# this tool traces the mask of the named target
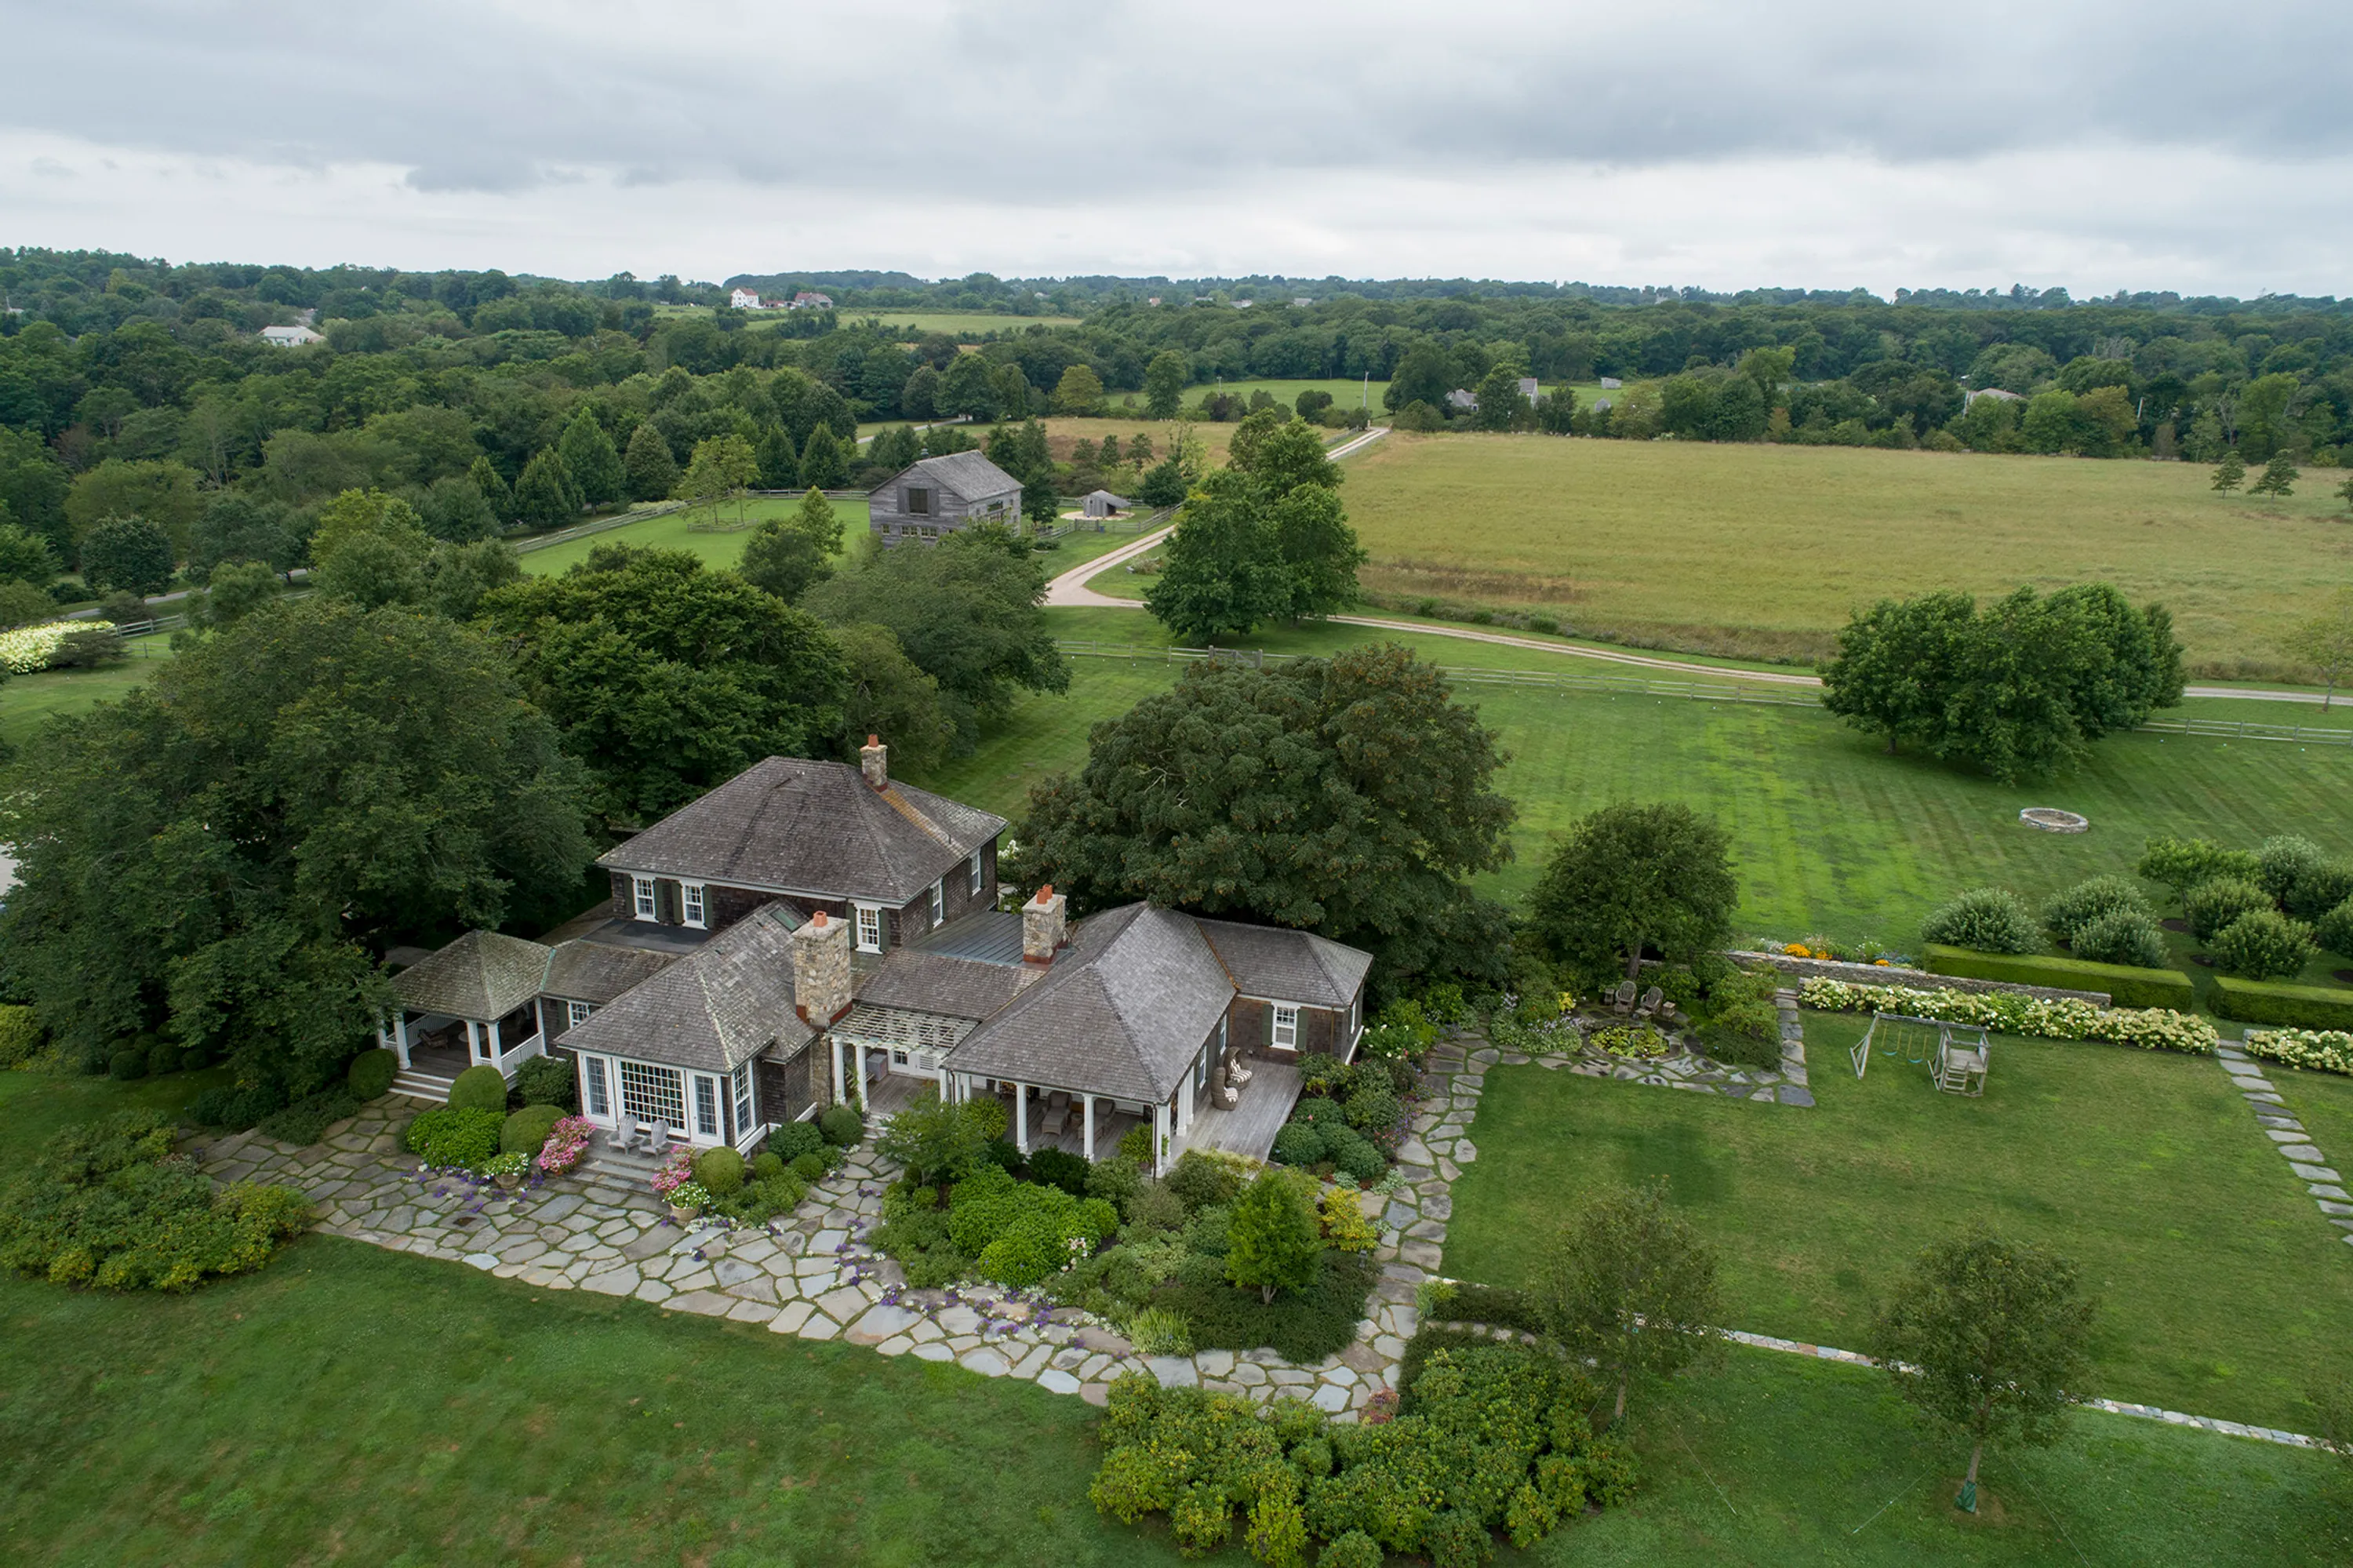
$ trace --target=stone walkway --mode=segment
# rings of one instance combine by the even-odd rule
[[[1780,1008],[1781,1061],[1778,1070],[1735,1068],[1694,1053],[1650,1061],[1616,1055],[1590,1044],[1532,1058],[1546,1066],[1554,1066],[1556,1054],[1571,1073],[1725,1096],[1754,1102],[1812,1107],[1815,1103],[1809,1087],[1801,1027],[1794,991],[1782,991],[1776,996]],[[1587,1031],[1623,1021],[1606,1016],[1579,1017],[1576,1022]]]
[[[2285,1106],[2284,1100],[2240,1044],[2225,1041],[2217,1045],[2217,1056],[2232,1082],[2250,1104],[2258,1122],[2323,1213],[2343,1233],[2340,1239],[2353,1245],[2353,1196],[2345,1190],[2341,1174],[2327,1165],[2327,1158]]]

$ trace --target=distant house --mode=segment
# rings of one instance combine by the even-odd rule
[[[735,310],[754,311],[763,308],[760,295],[754,291],[739,288],[731,292],[730,306]]]
[[[1162,302],[1161,297],[1157,296],[1148,297],[1146,303],[1150,307],[1158,307]]]
[[[797,310],[807,309],[830,310],[834,308],[834,302],[828,295],[810,291],[800,291],[795,294],[787,308]]]
[[[323,334],[305,324],[288,325],[273,325],[263,328],[259,335],[266,342],[280,347],[293,347],[324,342]]]
[[[1522,377],[1517,380],[1518,392],[1532,405],[1537,403],[1540,397],[1540,387],[1538,380],[1533,377]]]
[[[1017,526],[1021,515],[1021,482],[976,450],[923,459],[876,488],[869,495],[870,527],[881,544],[888,547],[909,538],[929,546],[944,535],[981,522]]]
[[[1620,389],[1623,385],[1620,378],[1606,376],[1599,378],[1599,387],[1603,389],[1608,390]]]
[[[1965,389],[1965,407],[1980,397],[1990,397],[2002,402],[2021,402],[2025,400],[2021,395],[2000,387],[1978,389]]]
[[[1292,302],[1293,308],[1307,308],[1312,306],[1314,302],[1311,297],[1294,297]]]
[[[1462,411],[1474,410],[1477,407],[1477,399],[1474,394],[1465,389],[1457,388],[1447,395],[1445,401],[1450,408]]]
[[[1233,307],[1239,310],[1246,310],[1253,307],[1255,301],[1247,299],[1233,301]]]

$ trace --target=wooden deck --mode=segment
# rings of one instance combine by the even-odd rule
[[[1179,1141],[1179,1147],[1219,1150],[1262,1160],[1270,1152],[1275,1134],[1289,1118],[1301,1093],[1301,1075],[1297,1066],[1254,1057],[1246,1063],[1252,1073],[1252,1080],[1241,1089],[1238,1105],[1233,1109],[1209,1108],[1197,1110],[1190,1134]]]

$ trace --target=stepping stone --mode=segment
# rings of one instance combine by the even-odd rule
[[[1199,1380],[1193,1360],[1184,1357],[1163,1356],[1146,1358],[1145,1368],[1164,1387],[1196,1387]]]
[[[723,1316],[738,1304],[730,1298],[711,1291],[694,1290],[673,1297],[665,1305],[667,1309],[709,1316]]]
[[[1786,1085],[1776,1092],[1777,1100],[1782,1104],[1801,1107],[1814,1107],[1817,1103],[1809,1089]]]
[[[935,1340],[915,1344],[913,1352],[917,1358],[927,1361],[945,1363],[955,1361],[955,1352],[944,1342]]]
[[[2307,1141],[2300,1126],[2291,1129],[2266,1128],[2266,1135],[2274,1141],[2280,1143],[2300,1143]]]
[[[850,1326],[844,1335],[850,1342],[873,1345],[911,1330],[921,1320],[920,1315],[902,1306],[879,1305],[870,1308]]]
[[[1194,1358],[1197,1370],[1206,1376],[1225,1378],[1233,1372],[1236,1364],[1236,1355],[1231,1350],[1211,1350],[1199,1352]]]
[[[1325,1383],[1318,1387],[1311,1399],[1312,1404],[1329,1414],[1336,1414],[1347,1408],[1349,1404],[1349,1390],[1342,1385]]]
[[[2324,1183],[2314,1183],[2307,1186],[2307,1194],[2318,1198],[2328,1199],[2353,1203],[2353,1196],[2340,1186]]]
[[[463,1261],[468,1264],[480,1269],[487,1271],[497,1267],[501,1260],[495,1255],[485,1252],[476,1252],[465,1255]]]
[[[2335,1216],[2353,1216],[2353,1203],[2339,1202],[2324,1200],[2317,1200],[2317,1206],[2324,1214]]]
[[[2295,1175],[2309,1181],[2337,1182],[2344,1180],[2337,1171],[2326,1166],[2295,1163],[2291,1167]]]
[[[2326,1158],[2316,1147],[2307,1144],[2291,1144],[2280,1146],[2280,1151],[2292,1161],[2313,1163],[2316,1164],[2325,1162]]]
[[[1080,1393],[1082,1386],[1079,1380],[1064,1371],[1050,1369],[1039,1374],[1036,1380],[1040,1387],[1056,1393],[1068,1394]]]

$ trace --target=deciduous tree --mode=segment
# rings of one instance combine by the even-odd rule
[[[1922,1251],[1908,1279],[1877,1313],[1872,1348],[1905,1398],[1932,1420],[1968,1438],[1972,1448],[1959,1506],[1973,1510],[1980,1459],[1987,1444],[2010,1438],[2039,1446],[2056,1441],[2066,1412],[2090,1393],[2091,1366],[2087,1347],[2096,1305],[2081,1292],[2078,1270],[2068,1259],[2033,1244],[2006,1241],[1981,1228]]]
[[[1100,417],[1103,408],[1104,391],[1101,378],[1092,367],[1083,364],[1073,364],[1062,372],[1052,397],[1053,410],[1058,415],[1072,418]]]
[[[1975,634],[1976,607],[1969,596],[1947,592],[1922,596],[1909,600],[1882,599],[1868,610],[1856,614],[1840,634],[1837,655],[1823,668],[1824,707],[1857,726],[1883,733],[1888,752],[1894,755],[1901,738],[1934,745],[1941,739],[1968,640]]]
[[[2212,471],[2211,488],[2217,493],[2226,493],[2238,489],[2244,481],[2247,464],[2238,450],[2234,448],[2225,451]]]
[[[1667,1378],[1721,1351],[1722,1305],[1715,1252],[1669,1204],[1664,1178],[1644,1187],[1605,1193],[1570,1220],[1552,1241],[1543,1258],[1536,1304],[1550,1336],[1577,1355],[1588,1358],[1615,1387],[1614,1420],[1624,1418],[1631,1391],[1641,1383]]]
[[[2288,451],[2278,451],[2269,459],[2263,472],[2248,488],[2249,493],[2273,495],[2284,498],[2292,496],[2294,482],[2301,477],[2300,471]]]
[[[1263,622],[1288,614],[1293,599],[1292,574],[1286,567],[1260,490],[1246,476],[1229,470],[1209,475],[1186,503],[1175,530],[1163,548],[1164,567],[1146,591],[1145,607],[1180,639],[1201,644],[1227,635],[1244,635]]]
[[[1147,416],[1155,419],[1167,419],[1176,418],[1181,407],[1184,390],[1190,377],[1190,366],[1185,355],[1176,350],[1166,349],[1155,355],[1147,366],[1145,377],[1145,408]]]
[[[1440,671],[1393,645],[1264,669],[1230,665],[1193,667],[1171,692],[1149,697],[1092,733],[1086,765],[1033,790],[1009,884],[1055,883],[1080,906],[1099,908],[1136,898],[1205,914],[1309,929],[1375,951],[1387,976],[1454,972],[1499,978],[1507,942],[1501,908],[1472,897],[1465,879],[1504,863],[1513,807],[1493,786],[1503,756],[1473,708],[1456,704]]]
[[[829,629],[848,667],[849,678],[839,749],[844,758],[853,757],[864,736],[877,734],[889,741],[894,769],[920,777],[947,758],[956,740],[956,729],[943,705],[939,683],[913,662],[889,628],[877,625],[848,625]]]
[[[99,522],[84,537],[81,547],[82,575],[87,584],[98,590],[118,589],[145,597],[163,592],[171,583],[176,563],[172,541],[162,526],[141,516],[110,517]]]
[[[2289,651],[2321,674],[2325,681],[2324,711],[2332,706],[2334,688],[2353,667],[2353,588],[2339,588],[2322,612],[2299,624],[2286,639]]]
[[[559,440],[558,449],[575,493],[586,507],[602,506],[624,498],[626,481],[622,461],[611,439],[596,418],[585,406],[577,412]]]
[[[1225,1268],[1229,1282],[1246,1288],[1258,1288],[1269,1305],[1281,1289],[1303,1289],[1317,1278],[1323,1248],[1315,1210],[1298,1173],[1272,1166],[1261,1172],[1234,1200]]]
[[[1730,860],[1728,837],[1718,824],[1678,802],[1642,805],[1629,802],[1602,808],[1579,820],[1552,854],[1530,902],[1533,923],[1554,955],[1570,963],[1591,983],[1619,973],[1635,980],[1645,948],[1655,948],[1671,963],[1720,948],[1727,938],[1738,892]]]

